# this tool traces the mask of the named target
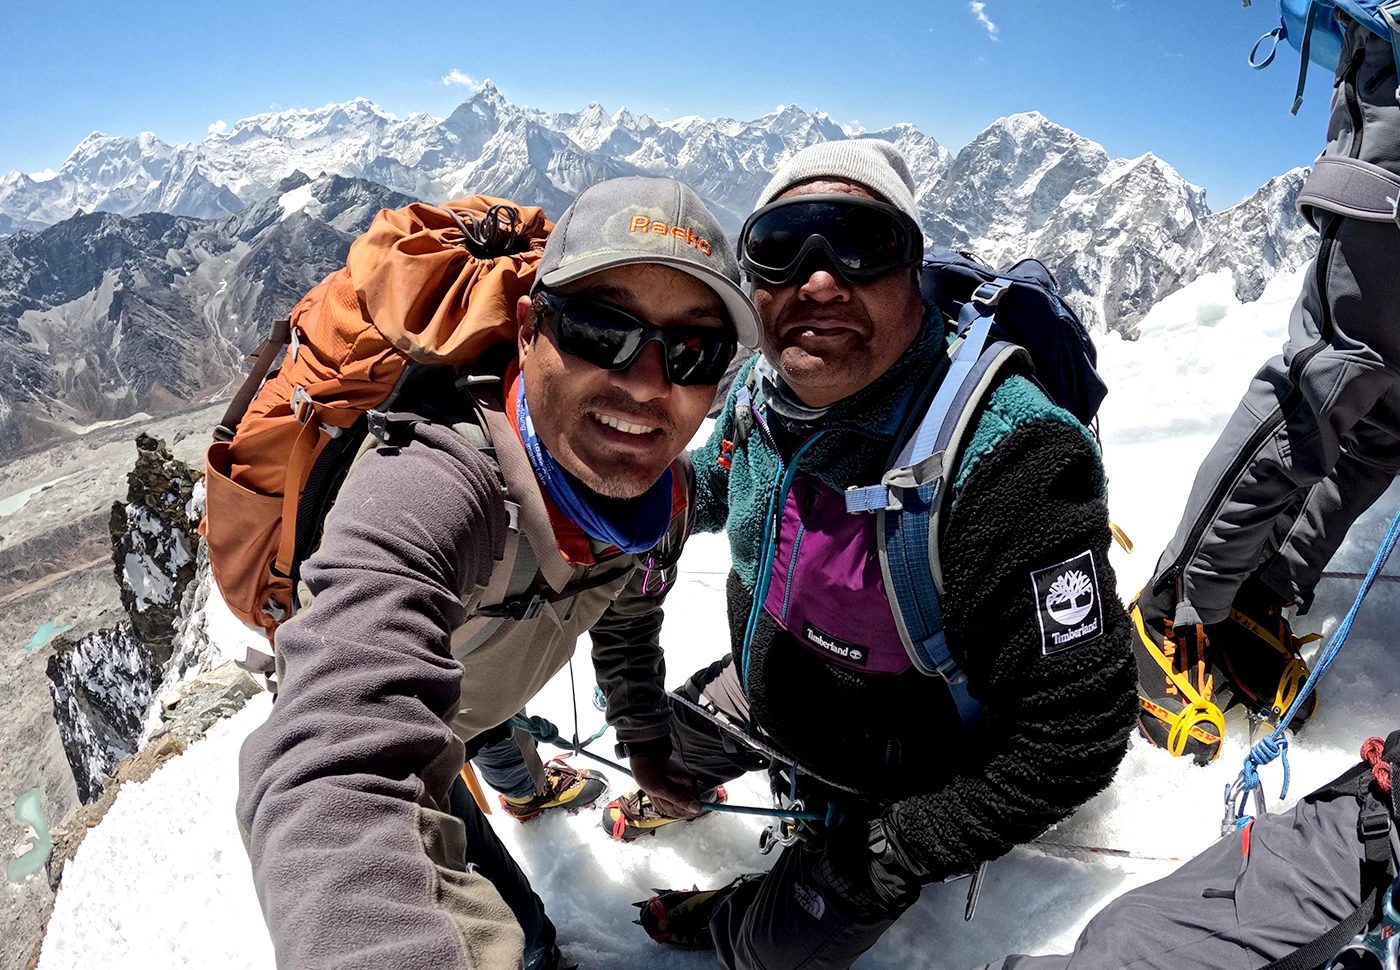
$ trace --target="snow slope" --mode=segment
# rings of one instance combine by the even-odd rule
[[[212,970],[273,967],[233,815],[237,746],[269,710],[262,697],[142,785],[126,791],[68,868],[39,967],[44,970],[106,966],[160,970],[194,964]],[[966,882],[934,886],[858,965],[865,970],[914,967],[967,968],[1009,952],[1051,952],[1068,948],[1090,915],[1115,895],[1164,874],[1214,841],[1221,816],[1220,792],[1237,771],[1246,748],[1244,725],[1234,717],[1222,759],[1203,769],[1135,743],[1113,787],[1045,839],[1128,850],[1147,858],[1074,857],[1050,846],[1021,848],[990,866],[977,918],[963,922]],[[1280,348],[1299,274],[1275,279],[1257,304],[1240,305],[1228,275],[1205,276],[1152,310],[1136,343],[1100,336],[1101,365],[1112,389],[1101,418],[1114,517],[1138,543],[1137,554],[1113,553],[1125,599],[1147,577],[1184,504],[1192,475],[1258,364]],[[498,814],[491,819],[544,898],[569,958],[587,968],[713,967],[711,955],[671,951],[653,944],[632,924],[631,902],[648,897],[651,886],[714,885],[770,863],[756,851],[761,820],[715,816],[636,846],[609,841],[594,811],[538,819],[524,826]],[[1362,739],[1392,729],[1400,706],[1400,672],[1387,645],[1400,605],[1393,586],[1381,585],[1367,602],[1345,653],[1321,688],[1321,712],[1292,749],[1293,797],[1303,795],[1353,762]],[[680,584],[668,601],[665,641],[672,686],[727,649],[722,589],[729,556],[723,537],[700,536],[686,552]],[[1372,512],[1359,523],[1332,568],[1362,571],[1371,557],[1387,516]],[[1299,631],[1332,629],[1354,593],[1349,583],[1324,582],[1313,614],[1298,621]],[[549,684],[530,710],[569,724],[570,683],[567,670]],[[591,680],[585,658],[577,671],[582,729],[590,733],[602,718],[590,705]],[[764,804],[766,780],[752,775],[729,787],[734,803]],[[1282,775],[1276,765],[1263,772],[1272,802]],[[613,791],[627,788],[627,778],[615,777]],[[1394,508],[1394,491],[1378,507]],[[596,749],[610,750],[610,735]]]

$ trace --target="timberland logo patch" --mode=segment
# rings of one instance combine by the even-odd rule
[[[819,921],[823,918],[826,907],[825,899],[813,889],[797,882],[794,886],[794,895],[798,904],[815,919]]]
[[[1042,654],[1046,656],[1094,640],[1103,635],[1103,610],[1093,551],[1087,550],[1078,556],[1054,566],[1031,572],[1032,587],[1037,600],[1039,622],[1042,638]]]
[[[805,640],[819,649],[841,659],[864,667],[868,661],[868,651],[865,647],[847,642],[826,633],[809,623],[804,623],[803,634]]]

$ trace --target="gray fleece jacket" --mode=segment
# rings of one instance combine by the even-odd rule
[[[645,593],[636,557],[617,555],[591,566],[562,565],[557,545],[540,558],[542,573],[579,581],[595,569],[620,577],[555,604],[558,623],[548,617],[500,626],[485,642],[454,658],[453,631],[462,628],[504,548],[508,532],[507,498],[521,505],[522,520],[545,509],[536,481],[520,473],[523,450],[515,437],[496,442],[501,471],[450,427],[420,423],[406,446],[373,448],[362,455],[328,515],[320,548],[301,569],[311,603],[277,632],[279,694],[270,718],[249,737],[241,752],[237,817],[252,863],[254,880],[281,968],[508,968],[520,965],[524,939],[509,909],[487,879],[465,869],[463,823],[446,812],[448,790],[463,765],[464,740],[509,718],[568,660],[578,634],[591,632],[597,678],[608,699],[609,719],[624,741],[660,736],[670,729],[660,645],[661,597]],[[684,528],[684,515],[676,515],[671,532]]]

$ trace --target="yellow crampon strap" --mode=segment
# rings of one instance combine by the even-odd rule
[[[1218,757],[1221,747],[1217,742],[1224,739],[1225,729],[1223,714],[1219,707],[1205,697],[1179,672],[1175,670],[1171,662],[1156,645],[1147,632],[1139,608],[1132,609],[1132,617],[1140,640],[1187,703],[1180,712],[1175,714],[1145,698],[1140,698],[1143,708],[1170,726],[1167,745],[1169,753],[1180,758],[1184,753],[1188,739],[1192,737],[1206,745],[1216,745],[1214,757]],[[1204,723],[1216,728],[1217,735],[1213,738],[1199,727]],[[1213,675],[1206,680],[1205,689],[1207,694],[1213,694]]]
[[[1239,610],[1232,607],[1230,617],[1236,622],[1263,640],[1286,657],[1293,658],[1298,657],[1302,647],[1312,642],[1322,639],[1322,635],[1314,633],[1301,638],[1293,637],[1298,649],[1294,651],[1284,644],[1270,631]]]
[[[1118,544],[1126,553],[1131,554],[1134,549],[1133,543],[1124,530],[1117,523],[1110,522],[1110,531],[1114,539]]]
[[[1230,618],[1261,639],[1286,657],[1296,656],[1272,632],[1239,610],[1232,607],[1230,611]]]
[[[1309,671],[1304,661],[1297,656],[1289,659],[1281,677],[1274,701],[1272,711],[1275,719],[1281,717],[1292,705],[1309,675]]]

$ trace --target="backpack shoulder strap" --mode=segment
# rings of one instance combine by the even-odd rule
[[[281,350],[295,339],[295,331],[291,328],[290,317],[274,321],[268,337],[251,357],[253,366],[229,405],[214,432],[214,440],[219,441],[232,441],[235,433],[253,400],[261,388]]]
[[[913,664],[924,674],[941,676],[948,684],[965,726],[974,727],[981,719],[981,706],[967,691],[967,678],[948,648],[941,607],[942,577],[937,545],[944,510],[948,505],[951,480],[963,442],[974,425],[979,404],[1008,368],[1026,359],[1026,351],[1013,343],[989,340],[996,306],[1010,281],[1000,279],[980,287],[959,315],[959,337],[927,408],[910,416],[915,423],[879,485],[847,490],[847,512],[873,512],[877,517],[877,534],[883,579],[900,636]]]

